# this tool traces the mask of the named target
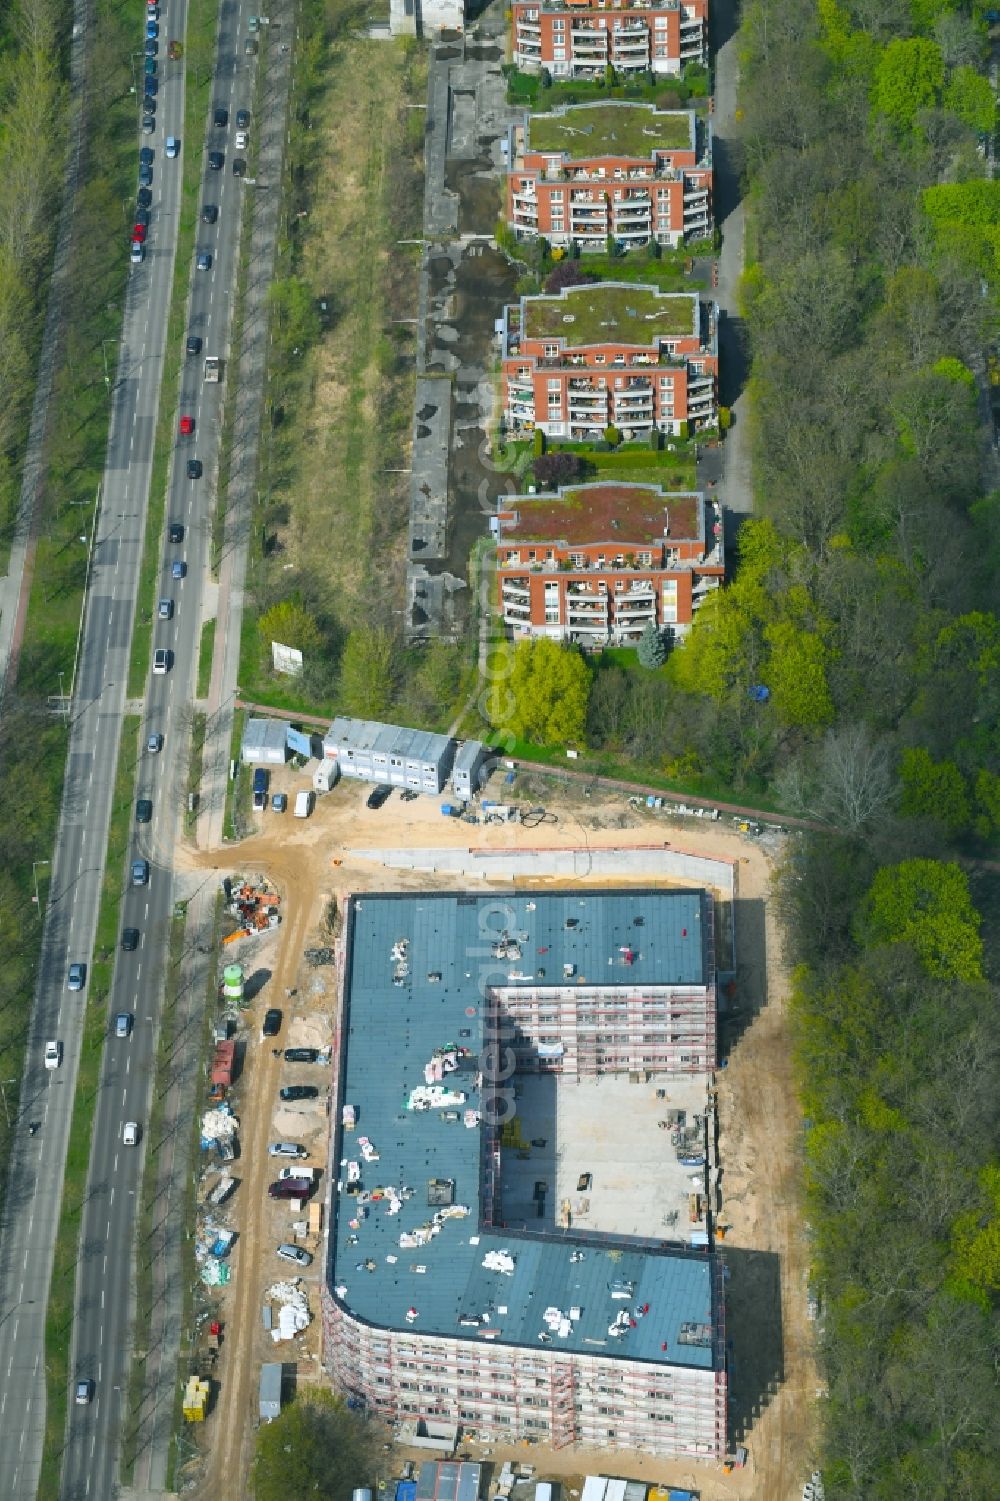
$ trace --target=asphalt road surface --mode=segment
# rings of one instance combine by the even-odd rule
[[[155,597],[139,603],[155,615],[153,646],[172,653],[170,671],[150,678],[141,737],[163,735],[163,750],[139,755],[136,793],[154,803],[151,822],[132,826],[128,863],[122,873],[121,927],[139,929],[139,947],[116,955],[79,1252],[69,1411],[61,1490],[64,1500],[113,1497],[128,1375],[134,1231],[143,1155],[155,1146],[145,1135],[172,899],[170,865],[186,772],[186,706],[194,691],[210,536],[210,509],[224,384],[203,384],[204,354],[226,354],[243,182],[234,176],[235,110],[251,105],[254,59],[243,54],[248,12],[224,0],[213,104],[229,109],[229,127],[207,126],[207,140],[183,141],[183,65],[166,60],[167,39],[184,35],[184,0],[174,0],[162,19],[156,132],[136,142],[154,149],[152,201],[145,260],[131,269],[102,496],[93,548],[62,811],[51,870],[50,894],[0,1249],[0,1494],[8,1501],[35,1497],[44,1438],[44,1325],[86,995],[66,988],[69,963],[90,964],[103,874],[158,408],[181,190],[181,160],[165,159],[165,135],[181,136],[181,155],[195,149],[204,157],[203,201],[219,208],[215,224],[199,223],[197,250],[212,254],[212,267],[194,274],[188,330],[204,339],[201,354],[184,360],[179,413],[194,417],[194,435],[175,438],[167,517],[185,526],[181,544],[164,543]],[[63,1066],[46,1071],[42,1053],[49,1037],[63,1042]],[[136,857],[150,861],[148,885],[132,885],[129,866]],[[129,1039],[115,1039],[112,1018],[121,1011],[135,1017]],[[77,1406],[72,1395],[79,1379],[93,1382],[90,1402]],[[139,1145],[123,1144],[125,1121],[139,1123]],[[207,150],[226,153],[222,171],[208,169]],[[187,478],[187,459],[201,459],[203,478]],[[160,598],[173,601],[172,618],[157,618]],[[184,578],[170,576],[174,560],[186,564]]]

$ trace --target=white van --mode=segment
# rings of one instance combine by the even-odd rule
[[[300,791],[296,796],[293,815],[297,818],[308,818],[313,811],[315,796],[313,791]]]

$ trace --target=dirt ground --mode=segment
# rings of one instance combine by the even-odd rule
[[[264,1008],[280,1005],[286,1017],[278,1044],[322,1044],[331,1034],[336,998],[336,971],[305,966],[303,948],[327,940],[323,924],[331,900],[365,889],[430,889],[469,883],[419,871],[392,870],[357,852],[417,848],[636,848],[635,884],[665,884],[644,874],[642,849],[668,839],[672,849],[734,861],[738,868],[737,939],[737,1015],[731,1020],[727,1064],[718,1074],[723,1201],[719,1223],[726,1227],[727,1320],[734,1371],[730,1383],[734,1441],[748,1445],[748,1467],[726,1477],[718,1467],[620,1453],[465,1445],[474,1458],[531,1460],[539,1476],[561,1479],[571,1495],[585,1472],[598,1471],[694,1488],[705,1501],[797,1501],[812,1467],[812,1408],[817,1386],[806,1307],[807,1255],[798,1205],[796,1147],[800,1119],[791,1074],[780,936],[767,902],[771,871],[770,853],[726,824],[672,818],[629,807],[624,796],[587,798],[577,789],[517,785],[513,797],[524,806],[542,801],[556,820],[530,830],[515,826],[472,826],[442,817],[436,799],[402,803],[396,793],[379,812],[364,808],[364,787],[342,782],[306,822],[269,812],[257,817],[258,833],[234,848],[208,852],[186,850],[182,861],[192,870],[265,872],[282,894],[284,921],[276,933],[225,950],[248,969],[272,972],[254,1002],[238,1108],[242,1123],[241,1182],[232,1213],[241,1234],[221,1306],[225,1330],[216,1405],[199,1438],[204,1449],[197,1494],[216,1501],[242,1501],[254,1441],[259,1366],[263,1360],[298,1361],[298,1381],[321,1380],[318,1282],[321,1256],[303,1276],[315,1322],[293,1345],[274,1346],[260,1319],[264,1288],[295,1270],[276,1260],[273,1250],[300,1214],[268,1199],[266,1185],[281,1164],[267,1155],[267,1142],[287,1138],[307,1145],[314,1166],[326,1162],[326,1111],[314,1104],[274,1110],[279,1086],[288,1082],[322,1082],[320,1069],[287,1065],[257,1040]],[[288,770],[272,775],[272,790],[301,788],[302,776]],[[401,1451],[386,1458],[391,1467],[414,1454]]]

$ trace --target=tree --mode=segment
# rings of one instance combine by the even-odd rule
[[[593,283],[599,280],[596,276],[582,269],[579,261],[575,259],[567,259],[558,263],[547,277],[544,286],[545,292],[549,294],[558,294],[563,288]]]
[[[349,633],[341,661],[340,692],[349,713],[364,718],[378,718],[388,713],[393,699],[397,680],[398,643],[393,633],[383,627],[362,626]]]
[[[981,920],[972,903],[967,880],[959,866],[928,859],[914,859],[879,869],[859,911],[857,933],[861,943],[869,945],[905,943],[911,946],[928,973],[941,979],[981,980],[983,945],[979,930]]]
[[[972,67],[961,66],[954,69],[944,94],[944,103],[970,128],[984,134],[992,131],[996,121],[996,105],[990,80]]]
[[[298,649],[304,656],[321,652],[323,643],[322,635],[314,618],[305,608],[296,596],[277,603],[264,612],[258,620],[258,632],[265,650],[269,656],[272,643],[277,642]]]
[[[536,485],[549,490],[577,482],[584,478],[587,464],[580,454],[569,452],[551,452],[539,455],[533,459],[532,470]]]
[[[664,632],[651,620],[643,633],[638,645],[637,654],[640,665],[649,670],[659,669],[665,663],[668,653],[667,643]]]
[[[880,58],[875,72],[874,95],[874,108],[888,117],[898,129],[912,128],[917,111],[935,106],[944,83],[944,66],[940,48],[935,42],[922,38],[895,38],[887,45]]]
[[[300,1395],[281,1412],[280,1416],[258,1429],[251,1475],[254,1501],[287,1501],[291,1498],[315,1498],[319,1501],[344,1501],[361,1479],[370,1483],[377,1475],[379,1447],[374,1433],[365,1420],[348,1409],[341,1398],[324,1390],[313,1390],[306,1396]]]
[[[828,649],[818,633],[803,628],[788,619],[770,624],[764,632],[770,655],[763,677],[770,690],[775,710],[786,725],[801,729],[822,728],[834,718],[834,708],[827,679]]]
[[[519,642],[514,649],[509,679],[496,685],[499,691],[492,696],[491,715],[495,729],[510,732],[518,739],[545,745],[564,745],[583,742],[585,731],[590,678],[587,665],[578,650],[546,639]]]
[[[810,749],[788,765],[779,776],[777,783],[782,806],[852,835],[881,820],[888,810],[894,795],[887,741],[875,737],[863,723],[828,729],[818,750]]]
[[[902,786],[901,811],[907,817],[924,817],[936,820],[951,834],[958,834],[968,826],[970,813],[964,780],[957,766],[950,760],[935,762],[923,746],[904,749],[900,763],[900,778]]]
[[[979,1182],[981,1202],[967,1211],[956,1220],[953,1231],[952,1273],[961,1291],[966,1292],[988,1307],[990,1297],[1000,1290],[1000,1167],[990,1165],[981,1172]]]

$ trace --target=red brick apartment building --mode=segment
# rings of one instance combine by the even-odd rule
[[[725,570],[722,506],[700,494],[667,494],[650,485],[597,482],[538,496],[518,497],[503,502],[496,521],[498,594],[501,617],[515,639],[542,637],[594,647],[636,643],[651,622],[683,637],[704,597],[721,585]]]
[[[541,428],[549,437],[588,442],[601,439],[607,426],[617,426],[625,439],[642,437],[654,428],[669,434],[692,433],[717,421],[717,305],[700,302],[696,293],[666,294],[653,287],[610,282],[565,288],[555,296],[527,296],[505,308],[499,334],[502,354],[502,405],[506,430],[515,434]]]
[[[712,128],[692,111],[665,112],[641,103],[594,103],[531,116],[511,129],[508,142],[507,223],[520,238],[543,237],[555,246],[604,251],[608,235],[628,249],[651,241],[672,247],[710,234],[712,223]]]
[[[554,78],[602,76],[609,65],[621,74],[648,71],[662,75],[679,75],[686,64],[708,62],[707,0],[690,0],[682,5],[676,0],[572,0],[515,0],[513,7],[513,52],[515,65],[522,70],[546,69]]]

